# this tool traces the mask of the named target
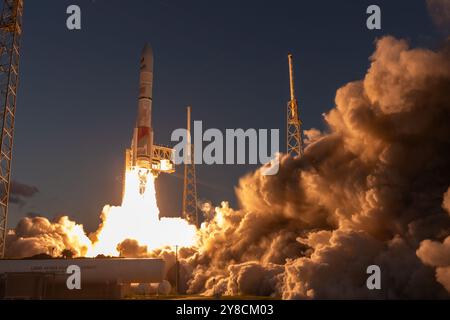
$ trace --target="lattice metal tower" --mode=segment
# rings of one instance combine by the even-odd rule
[[[298,110],[298,104],[297,100],[295,96],[294,79],[293,68],[293,56],[289,52],[288,57],[289,66],[290,88],[290,96],[291,100],[287,103],[287,153],[293,157],[302,156],[303,154],[303,145],[301,127],[301,123]]]
[[[198,216],[198,204],[197,200],[196,177],[195,171],[194,152],[194,144],[191,143],[191,132],[190,128],[191,118],[191,108],[189,105],[187,108],[187,131],[188,133],[186,151],[184,162],[185,162],[184,169],[184,178],[183,201],[183,217],[192,224],[199,225]]]
[[[0,256],[4,257],[7,228],[7,220],[11,172],[11,166],[14,132],[14,122],[16,106],[17,90],[19,77],[18,75],[19,69],[20,41],[22,30],[23,0],[4,0],[0,18],[0,109],[1,120],[0,149]]]

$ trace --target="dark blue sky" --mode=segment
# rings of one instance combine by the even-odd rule
[[[321,114],[332,108],[336,89],[346,83],[363,77],[376,38],[386,34],[408,39],[414,45],[436,47],[439,38],[426,11],[425,1],[276,1],[130,0],[62,1],[26,1],[25,6],[13,170],[13,179],[38,187],[40,192],[21,206],[11,205],[8,225],[12,226],[25,214],[34,213],[51,217],[66,213],[89,229],[96,227],[103,204],[120,204],[124,148],[129,145],[137,111],[138,72],[140,52],[145,42],[151,43],[155,55],[153,119],[156,143],[169,144],[172,130],[185,126],[185,106],[193,105],[193,120],[202,120],[205,128],[279,128],[284,139],[286,101],[289,100],[287,54],[291,50],[295,60],[296,86],[304,128],[324,128]],[[239,178],[255,166],[202,166],[197,167],[200,198],[212,200],[216,204],[223,200],[234,201],[234,188]],[[172,176],[161,176],[157,184],[159,205],[163,214],[175,216],[181,211],[182,167]],[[366,7],[371,4],[379,4],[382,10],[382,31],[369,31],[366,27]],[[82,31],[66,30],[66,7],[77,3],[82,9]]]

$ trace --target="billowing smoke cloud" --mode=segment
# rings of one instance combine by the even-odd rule
[[[273,296],[287,299],[320,298],[449,298],[449,256],[450,216],[443,208],[449,209],[450,160],[450,52],[447,46],[439,51],[408,48],[408,42],[385,36],[377,42],[370,67],[363,80],[349,83],[336,91],[335,106],[325,117],[328,133],[312,129],[306,132],[308,145],[302,158],[281,157],[279,174],[265,177],[259,170],[242,178],[236,190],[240,205],[240,210],[234,210],[225,202],[215,210],[215,216],[199,230],[197,248],[179,248],[180,292],[235,295],[240,294]],[[122,256],[160,256],[167,261],[168,280],[174,282],[175,253],[169,247],[149,252],[133,238],[120,242],[117,248]],[[366,285],[367,269],[372,264],[381,268],[381,290],[369,290]],[[38,243],[45,237],[61,239],[65,233],[47,231],[48,227],[34,237]],[[17,231],[11,252],[21,243]]]
[[[125,240],[118,244],[117,249],[122,257],[129,257],[140,258],[147,257],[148,255],[148,251],[146,246],[141,246],[137,240],[131,239],[125,239]]]
[[[441,243],[450,233],[450,218],[441,207],[444,193],[450,185],[450,126],[450,66],[449,51],[445,48],[439,52],[422,49],[410,49],[405,41],[389,37],[378,40],[369,70],[363,80],[349,83],[336,92],[336,106],[324,117],[330,131],[324,134],[312,129],[308,133],[308,146],[302,159],[282,158],[280,172],[275,176],[263,176],[259,170],[241,179],[237,192],[241,207],[237,212],[225,206],[218,208],[216,218],[204,228],[199,252],[184,261],[194,269],[188,291],[210,293],[217,291],[227,294],[270,294],[288,298],[448,298],[448,281],[449,238]],[[366,268],[371,265],[381,266],[382,290],[368,290]],[[436,280],[433,269],[428,265],[436,266]]]
[[[420,244],[420,248],[417,250],[417,254],[424,263],[432,266],[436,267],[436,280],[440,283],[450,292],[450,235],[441,243],[437,241],[425,240]],[[450,187],[444,196],[443,207],[450,215]]]
[[[35,255],[44,253],[54,256],[58,256],[66,249],[71,250],[75,256],[84,256],[90,244],[90,239],[86,236],[82,225],[79,225],[72,221],[67,216],[63,216],[50,222],[46,217],[26,217],[21,219],[16,228],[8,233],[6,240],[6,249],[5,256],[11,258],[15,258],[30,257]]]

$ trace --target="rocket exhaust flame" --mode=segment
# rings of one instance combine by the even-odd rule
[[[135,240],[142,246],[147,247],[147,251],[166,246],[193,246],[196,241],[196,228],[183,219],[179,218],[159,218],[159,210],[156,202],[155,177],[151,172],[146,173],[140,169],[135,168],[126,172],[124,197],[121,206],[105,206],[102,213],[102,223],[99,229],[95,234],[96,241],[86,254],[89,256],[95,256],[99,254],[116,256],[120,254],[116,247],[126,239],[131,239]],[[140,189],[142,181],[145,181],[144,189]]]
[[[145,191],[141,194],[140,186],[139,169],[133,169],[126,172],[124,195],[121,206],[115,206],[105,205],[100,216],[101,222],[97,230],[88,237],[84,231],[83,226],[72,221],[66,216],[61,217],[54,221],[50,221],[44,217],[24,217],[15,230],[11,230],[8,236],[8,257],[28,257],[40,253],[45,253],[55,256],[60,255],[64,249],[70,249],[77,257],[81,256],[94,257],[100,254],[108,256],[118,256],[122,255],[120,248],[130,241],[140,246],[142,256],[147,256],[152,250],[170,246],[169,251],[175,251],[174,246],[185,247],[195,246],[197,242],[197,229],[182,218],[159,218],[159,210],[157,206],[154,175],[149,172],[145,178]]]

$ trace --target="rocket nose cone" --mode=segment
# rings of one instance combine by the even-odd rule
[[[149,44],[145,44],[145,45],[142,51],[142,56],[145,57],[153,57],[153,52],[152,48]]]
[[[153,51],[150,45],[148,44],[146,44],[143,49],[142,51],[141,60],[141,69],[147,69],[151,70],[153,67]]]

